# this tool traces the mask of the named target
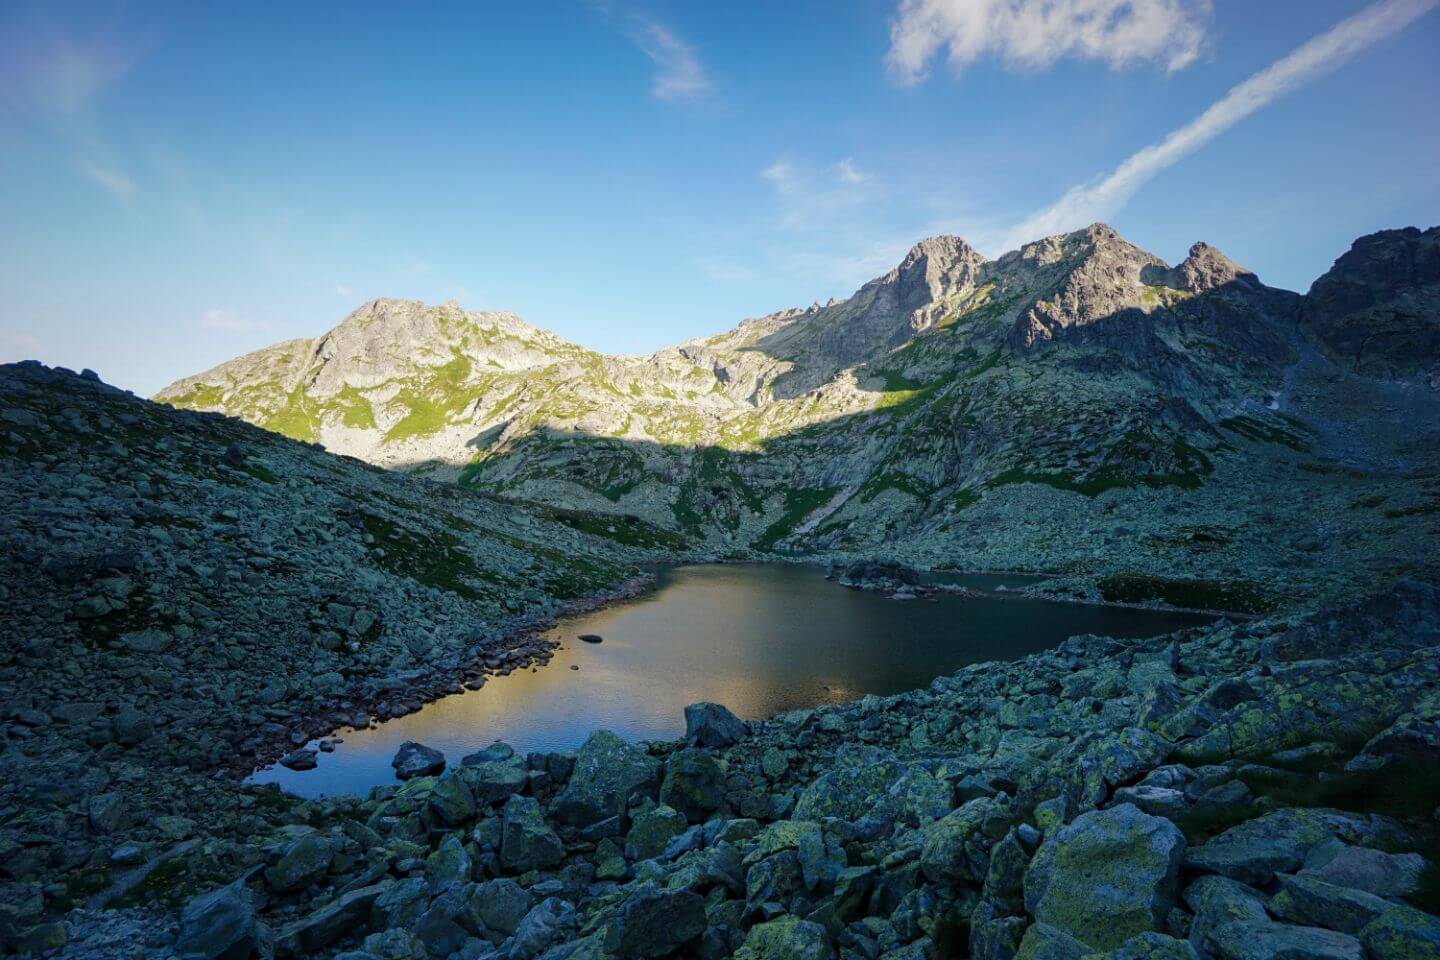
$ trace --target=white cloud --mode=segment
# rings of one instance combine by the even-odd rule
[[[914,84],[924,79],[933,60],[942,52],[957,73],[984,56],[996,56],[1012,67],[1041,70],[1064,58],[1098,61],[1117,69],[1143,62],[1159,62],[1172,72],[1194,63],[1203,49],[1211,0],[902,0],[891,26],[887,65],[901,83]]]
[[[641,17],[634,17],[635,28],[628,33],[631,39],[655,64],[656,72],[652,85],[652,94],[659,99],[669,101],[701,99],[711,91],[711,84],[704,68],[694,50],[670,30],[658,23]]]
[[[232,310],[225,308],[215,308],[205,311],[201,319],[202,325],[209,329],[226,333],[246,333],[262,329],[260,325],[242,317],[237,316]]]
[[[342,284],[336,286],[335,291],[338,296],[348,298],[354,295],[353,288],[347,285]]]
[[[1278,98],[1335,69],[1371,45],[1402,30],[1440,4],[1440,0],[1380,0],[1330,29],[1236,86],[1193,121],[1173,131],[1162,140],[1138,151],[1099,181],[1071,188],[1054,204],[1030,216],[1006,234],[1004,249],[1108,218],[1121,209],[1143,184]]]

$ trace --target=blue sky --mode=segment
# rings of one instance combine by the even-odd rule
[[[1440,0],[1266,0],[872,0],[782,3],[544,2],[392,5],[91,3],[0,5],[0,361],[25,357],[98,370],[107,380],[148,395],[173,379],[280,339],[318,335],[370,297],[397,296],[508,310],[597,350],[634,353],[727,328],[742,318],[850,293],[927,234],[958,232],[993,257],[1021,240],[1102,219],[1172,263],[1203,238],[1277,285],[1303,290],[1362,232],[1440,222]]]

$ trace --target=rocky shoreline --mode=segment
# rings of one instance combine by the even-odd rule
[[[519,756],[500,743],[443,772],[352,797],[296,802],[282,827],[232,883],[192,898],[181,914],[175,948],[210,956],[262,953],[423,960],[444,957],[564,960],[672,956],[787,960],[914,960],[937,955],[993,958],[1284,957],[1383,960],[1431,956],[1440,943],[1440,886],[1433,857],[1439,835],[1440,590],[1407,583],[1359,605],[1244,624],[1221,623],[1144,641],[1081,637],[1022,661],[973,665],[922,690],[744,723],[716,704],[688,708],[685,741],[631,746],[601,731],[576,752]]]
[[[298,717],[283,731],[276,731],[257,745],[253,756],[233,766],[221,767],[219,773],[243,779],[295,752],[303,744],[330,736],[343,729],[361,729],[413,713],[445,697],[481,688],[489,677],[507,675],[515,671],[547,665],[559,642],[545,639],[539,635],[554,628],[562,619],[644,595],[654,586],[655,576],[644,573],[627,578],[618,588],[558,603],[553,612],[540,617],[522,618],[506,626],[496,648],[453,667],[413,675],[382,677],[372,680],[378,691],[371,698],[337,697],[307,717]]]

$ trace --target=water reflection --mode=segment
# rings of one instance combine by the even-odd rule
[[[391,757],[401,742],[414,739],[443,751],[451,762],[500,738],[523,752],[562,750],[577,746],[595,728],[608,728],[630,739],[673,738],[683,733],[683,706],[703,699],[724,703],[742,717],[756,719],[794,708],[843,702],[868,693],[887,694],[915,688],[971,662],[1014,658],[1052,646],[1074,633],[1149,636],[1209,621],[1207,617],[988,597],[902,602],[837,587],[810,566],[706,565],[662,571],[656,590],[641,598],[569,621],[551,633],[563,643],[550,666],[490,679],[483,689],[442,699],[411,715],[370,730],[344,732],[345,743],[332,754],[322,754],[318,770],[298,773],[278,767],[256,773],[256,782],[274,781],[302,796],[364,791],[375,784],[392,782]],[[1017,582],[1017,578],[991,576],[969,581],[980,590]],[[579,633],[597,633],[605,639],[597,646],[576,640]]]

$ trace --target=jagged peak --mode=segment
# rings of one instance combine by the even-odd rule
[[[1258,279],[1252,271],[1239,265],[1216,247],[1202,241],[1192,245],[1186,258],[1170,272],[1170,286],[1192,292],[1201,292],[1239,281],[1249,284],[1258,284]]]

